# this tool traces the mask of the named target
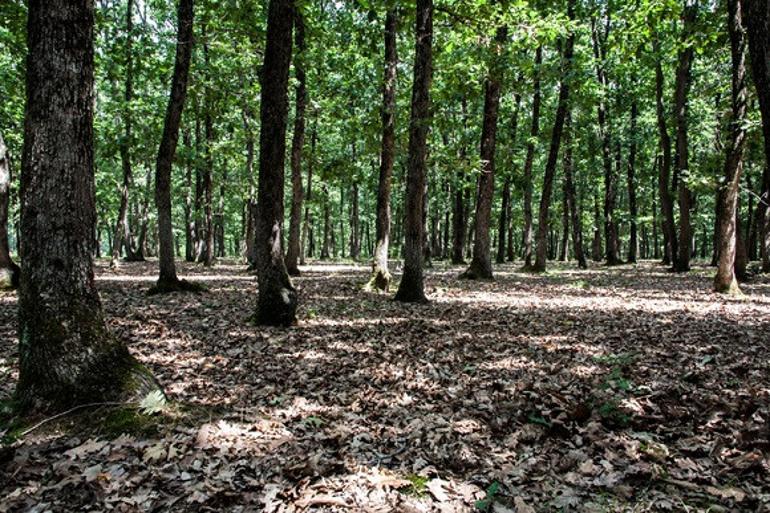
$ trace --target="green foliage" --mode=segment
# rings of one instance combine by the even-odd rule
[[[486,512],[490,511],[495,501],[495,499],[500,489],[500,485],[496,480],[490,484],[486,491],[486,494],[484,499],[475,502],[475,506],[478,511]]]

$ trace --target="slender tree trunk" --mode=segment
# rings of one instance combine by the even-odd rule
[[[178,10],[178,28],[175,63],[170,95],[165,118],[163,132],[156,162],[155,185],[155,200],[158,211],[159,257],[159,279],[152,292],[167,292],[187,289],[189,284],[177,278],[174,254],[174,242],[171,206],[171,171],[178,140],[179,128],[187,90],[188,75],[192,51],[193,17],[193,0],[180,0]]]
[[[391,216],[390,203],[392,175],[395,155],[395,122],[397,67],[398,62],[397,51],[397,40],[398,18],[396,9],[390,9],[386,14],[384,37],[384,58],[385,62],[383,78],[383,101],[381,114],[382,126],[381,153],[377,199],[376,226],[376,244],[372,261],[372,276],[368,287],[387,292],[391,281],[391,275],[388,269],[388,253],[389,249]]]
[[[535,154],[535,142],[539,135],[539,122],[541,103],[541,82],[542,46],[538,46],[535,57],[535,73],[530,137],[528,142],[524,168],[524,233],[523,240],[524,252],[523,256],[525,269],[531,269],[533,262],[533,212],[532,208],[533,198],[533,183],[532,170]]]
[[[123,137],[120,143],[120,153],[122,165],[123,177],[118,215],[116,221],[112,246],[110,266],[114,268],[118,266],[124,238],[130,243],[130,228],[127,215],[129,202],[129,194],[132,175],[130,149],[132,134],[131,104],[133,93],[133,25],[132,15],[133,7],[133,0],[127,0],[126,9],[126,50],[125,59],[126,73],[124,97],[124,130]]]
[[[736,208],[735,231],[735,255],[734,272],[736,279],[740,282],[746,281],[748,278],[747,270],[748,260],[747,246],[743,227],[740,217],[740,199],[738,199],[738,204]]]
[[[317,141],[317,130],[315,125],[318,121],[315,121],[311,136],[311,146],[310,157],[307,166],[307,184],[306,197],[304,202],[305,207],[300,257],[300,264],[305,266],[305,258],[315,256],[314,247],[311,227],[313,223],[310,207],[310,203],[312,196],[312,182],[316,143]]]
[[[628,263],[636,263],[638,258],[639,248],[637,219],[638,215],[636,192],[637,185],[635,176],[636,168],[637,146],[637,135],[638,103],[635,97],[631,105],[630,138],[631,138],[629,152],[627,167],[627,181],[630,224],[630,231],[628,257]]]
[[[504,263],[506,255],[507,229],[509,221],[508,216],[510,211],[511,193],[511,177],[506,177],[504,184],[502,196],[502,201],[499,220],[498,235],[498,243],[496,261],[498,263]]]
[[[256,216],[255,186],[254,181],[254,166],[255,144],[254,134],[251,128],[251,120],[252,118],[250,109],[244,108],[242,115],[244,130],[246,134],[246,173],[249,183],[249,194],[245,206],[245,218],[246,226],[244,231],[245,245],[245,259],[250,269],[255,269],[256,263],[256,248],[255,244]]]
[[[678,238],[678,256],[676,260],[674,269],[678,272],[684,272],[689,271],[692,245],[692,228],[690,218],[693,202],[691,191],[689,190],[687,176],[689,172],[688,108],[688,96],[692,80],[691,73],[692,62],[694,57],[694,49],[691,44],[679,51],[674,98],[674,104],[676,123],[676,150],[675,161],[678,180],[679,229]],[[682,42],[687,41],[693,32],[697,13],[697,4],[686,6],[682,16],[683,24]]]
[[[732,63],[732,114],[729,143],[724,168],[725,183],[719,196],[721,204],[719,225],[720,229],[720,244],[718,265],[714,283],[715,292],[734,294],[741,293],[735,275],[736,238],[735,227],[738,195],[743,163],[743,156],[746,137],[745,125],[747,106],[746,67],[746,43],[741,0],[728,0],[728,27],[730,36]]]
[[[762,128],[766,163],[763,174],[762,202],[766,203],[770,202],[770,3],[765,0],[744,1],[745,11],[745,22],[747,29],[752,76],[756,90],[762,121]],[[763,205],[764,216],[762,234],[762,272],[770,272],[770,219],[767,219],[770,209]]]
[[[660,259],[661,256],[659,247],[658,224],[658,208],[656,202],[657,195],[655,185],[657,182],[658,171],[659,167],[660,157],[656,156],[654,160],[652,177],[654,177],[653,187],[651,189],[652,215],[652,246],[653,244],[652,258],[656,259]],[[648,251],[646,258],[650,256]]]
[[[331,224],[330,200],[327,186],[325,184],[322,186],[323,200],[323,215],[324,219],[323,230],[323,236],[322,247],[320,257],[323,260],[329,259],[331,255],[330,248],[333,232]]]
[[[3,139],[2,134],[0,134],[0,289],[6,289],[17,288],[19,281],[19,267],[12,259],[10,255],[10,249],[8,241],[8,211],[10,196],[11,175],[9,154]]]
[[[598,262],[602,261],[602,241],[600,225],[601,225],[601,220],[599,204],[597,193],[593,193],[594,221],[591,257],[593,261]]]
[[[207,73],[204,91],[204,132],[205,136],[204,157],[204,165],[202,171],[203,207],[204,215],[203,219],[202,238],[203,247],[199,260],[204,266],[209,267],[213,264],[214,256],[213,196],[212,176],[214,165],[212,149],[214,142],[214,133],[212,113],[212,92],[208,83],[211,79],[209,52],[207,38],[207,27],[204,23],[202,27],[204,65]]]
[[[605,188],[604,209],[605,257],[607,265],[618,265],[622,262],[618,254],[618,229],[615,217],[615,206],[617,194],[617,177],[612,165],[611,157],[612,139],[611,129],[608,117],[608,108],[605,100],[601,99],[597,105],[599,128],[602,145],[602,159],[604,171],[604,184]],[[596,72],[600,88],[605,94],[609,92],[609,85],[605,67],[606,51],[605,47],[610,26],[608,19],[603,35],[599,33],[600,29],[594,19],[592,25],[593,50],[596,61]]]
[[[464,254],[465,250],[468,217],[466,214],[466,209],[468,190],[467,178],[465,170],[461,169],[456,176],[456,182],[454,194],[453,209],[453,231],[452,264],[465,264]],[[459,159],[461,166],[467,165],[467,150],[465,138],[467,131],[468,114],[467,107],[467,99],[464,94],[461,101],[462,132]]]
[[[407,187],[405,202],[405,254],[403,275],[395,299],[404,302],[423,302],[427,301],[424,291],[423,264],[424,225],[423,214],[423,196],[426,184],[427,137],[430,123],[430,89],[432,77],[433,5],[432,0],[417,0],[416,8],[415,53],[409,137]]]
[[[569,250],[570,224],[568,196],[566,185],[566,181],[562,181],[562,234],[560,246],[559,259],[562,262],[569,262]],[[567,157],[563,157],[564,160]]]
[[[583,248],[583,243],[581,214],[578,204],[574,181],[574,168],[571,119],[571,111],[568,109],[565,121],[564,136],[564,146],[563,163],[565,186],[565,191],[570,218],[570,223],[572,230],[573,250],[578,263],[579,268],[584,269],[588,268]],[[602,253],[599,248],[599,255]]]
[[[194,223],[193,200],[193,185],[192,181],[193,163],[193,159],[188,157],[185,162],[185,202],[184,207],[185,229],[185,261],[190,262],[194,262]],[[188,129],[183,134],[183,143],[192,153],[192,146],[191,136]]]
[[[664,77],[662,69],[662,56],[659,41],[655,37],[654,42],[654,51],[656,55],[656,67],[655,71],[656,81],[656,113],[659,136],[659,146],[661,157],[659,162],[658,187],[662,216],[664,239],[664,253],[663,264],[675,266],[678,254],[672,194],[670,189],[672,164],[671,141],[667,125],[666,116],[663,100],[664,88]]]
[[[463,273],[462,277],[468,279],[493,279],[491,255],[491,243],[490,228],[492,204],[494,196],[495,157],[497,124],[500,99],[500,93],[503,71],[500,55],[504,50],[507,37],[507,27],[498,27],[493,50],[495,54],[489,70],[485,85],[485,95],[481,145],[481,172],[478,182],[475,223],[473,257],[468,269]]]
[[[260,325],[288,326],[296,323],[297,294],[285,267],[282,245],[282,230],[284,219],[283,195],[284,189],[285,139],[288,108],[287,91],[292,48],[293,0],[269,0],[266,42],[261,80],[262,85],[259,182],[258,193],[257,253],[259,293],[256,320]]]
[[[359,201],[359,192],[358,183],[354,181],[351,188],[351,201],[350,224],[350,241],[349,253],[352,260],[357,261],[360,256]]]
[[[305,136],[305,114],[307,99],[306,77],[304,68],[305,62],[305,30],[303,17],[300,8],[295,8],[294,20],[295,36],[295,57],[294,62],[295,76],[298,82],[295,92],[295,114],[291,153],[291,167],[292,197],[288,246],[286,257],[287,272],[292,276],[299,276],[298,262],[302,251],[300,243],[302,215],[303,192],[302,181],[302,154]]]
[[[549,213],[553,183],[559,155],[560,144],[569,105],[571,63],[573,56],[575,37],[574,33],[567,38],[563,54],[562,75],[557,109],[552,134],[550,147],[544,175],[539,212],[538,223],[536,260],[533,270],[537,272],[542,272],[546,271],[547,251],[547,232],[549,228]],[[568,16],[570,20],[574,20],[575,0],[570,0],[568,6]]]
[[[150,373],[133,359],[124,343],[118,340],[107,327],[94,281],[93,262],[95,213],[93,149],[94,67],[93,29],[94,25],[94,5],[92,0],[30,0],[28,4],[25,129],[21,180],[22,202],[21,225],[21,256],[23,263],[19,295],[19,378],[16,395],[23,407],[57,410],[88,402],[138,400],[157,386]]]

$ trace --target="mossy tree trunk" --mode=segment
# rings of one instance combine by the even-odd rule
[[[407,185],[405,204],[405,223],[404,270],[395,299],[404,302],[427,302],[424,290],[423,263],[424,239],[424,198],[426,183],[427,163],[427,147],[426,142],[430,124],[430,89],[432,78],[433,6],[432,0],[417,0],[416,9],[416,16],[414,72],[409,133]]]
[[[23,261],[19,298],[19,351],[20,363],[17,396],[25,407],[56,410],[87,402],[133,399],[157,387],[151,376],[130,355],[125,344],[112,335],[106,325],[94,280],[93,263],[95,212],[93,145],[94,71],[94,49],[93,45],[94,5],[92,0],[31,0],[28,4],[28,29],[27,91],[22,172],[21,254]]]
[[[257,271],[259,287],[256,320],[260,325],[289,326],[296,323],[297,294],[285,267],[282,243],[282,232],[284,220],[283,192],[284,188],[285,142],[288,107],[287,97],[289,70],[292,53],[292,33],[294,5],[292,0],[269,0],[265,53],[261,79],[262,90],[260,143],[256,241],[257,257]]]

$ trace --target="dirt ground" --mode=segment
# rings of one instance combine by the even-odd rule
[[[654,263],[582,271],[561,263],[545,275],[525,274],[515,264],[498,267],[495,282],[458,281],[461,268],[438,264],[427,274],[428,305],[406,305],[361,289],[369,274],[367,265],[317,263],[301,270],[299,326],[287,330],[256,327],[249,321],[256,303],[256,278],[241,265],[228,260],[209,270],[181,263],[180,275],[208,286],[208,293],[146,296],[155,276],[155,263],[124,264],[115,272],[100,261],[96,279],[111,327],[160,380],[172,402],[162,413],[148,416],[133,408],[97,407],[53,421],[19,438],[34,421],[0,423],[7,447],[0,452],[0,513],[22,511],[236,511],[460,512],[770,511],[770,278],[759,278],[744,287],[746,298],[722,298],[710,293],[712,270],[701,266],[686,276],[670,274]],[[3,292],[0,296],[0,399],[9,399],[17,381],[16,294]]]

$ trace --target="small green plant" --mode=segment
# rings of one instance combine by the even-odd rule
[[[312,320],[317,318],[318,316],[318,312],[316,309],[312,308],[308,308],[306,312],[306,315],[307,319],[311,319]]]
[[[528,421],[533,424],[541,425],[547,427],[551,428],[551,423],[546,419],[542,416],[534,413],[530,413],[528,417]]]
[[[479,511],[486,512],[491,511],[492,505],[494,504],[496,495],[498,494],[500,486],[498,482],[494,480],[487,489],[485,498],[481,500],[475,502],[475,506]]]
[[[619,390],[627,392],[633,390],[633,383],[623,375],[623,373],[620,367],[614,367],[601,388]]]
[[[322,418],[315,416],[310,415],[301,421],[305,426],[317,429],[326,423]]]
[[[427,484],[430,478],[414,474],[409,474],[404,478],[411,483],[404,493],[414,496],[418,497],[422,497],[426,495],[427,491]]]
[[[620,409],[618,400],[613,398],[613,399],[606,401],[599,406],[598,411],[599,415],[604,419],[614,424],[621,426],[627,426],[632,418]]]

